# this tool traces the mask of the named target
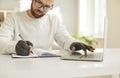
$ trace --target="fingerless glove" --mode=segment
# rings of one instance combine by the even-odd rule
[[[15,47],[16,54],[19,55],[25,56],[29,55],[30,51],[30,47],[28,46],[32,46],[33,48],[33,44],[29,41],[19,40]]]
[[[92,47],[83,43],[79,42],[75,42],[71,44],[70,49],[72,50],[73,47],[75,47],[75,50],[85,50],[83,51],[87,50],[90,50],[91,47],[92,49]]]

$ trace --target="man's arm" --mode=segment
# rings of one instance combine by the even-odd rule
[[[55,40],[58,44],[59,45],[61,45],[59,46],[63,48],[63,49],[71,51],[70,49],[70,45],[74,42],[79,42],[79,41],[73,38],[69,33],[65,27],[59,19],[58,17],[57,19],[57,15],[55,19],[54,17],[54,21],[53,21],[55,26],[57,27],[55,28],[56,30],[54,38]]]
[[[13,41],[14,33],[14,21],[12,17],[13,16],[8,15],[10,16],[7,16],[7,17],[4,21],[0,28],[0,53],[10,53],[15,52],[15,46],[17,42],[18,41]]]
[[[62,24],[59,20],[60,19],[56,19],[56,23],[55,23],[57,27],[56,30],[57,30],[55,35],[55,39],[58,44],[64,49],[69,51],[82,50],[86,53],[84,54],[87,55],[87,50],[91,51],[92,53],[95,49],[93,47],[80,42],[79,40],[73,38]]]

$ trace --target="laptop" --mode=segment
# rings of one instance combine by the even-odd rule
[[[97,49],[93,52],[91,52],[87,51],[87,55],[84,55],[84,53],[81,49],[81,51],[69,52],[68,52],[60,57],[62,58],[60,59],[65,60],[69,60],[82,61],[94,61],[99,62],[103,61],[104,52],[106,47],[107,35],[107,31],[106,18],[104,18],[104,29],[103,42],[103,46],[100,48],[95,48]]]
[[[104,52],[103,54],[103,49],[98,49],[93,52],[89,52],[88,50],[87,55],[84,55],[84,52],[82,50],[73,52],[68,52],[60,57],[62,58],[60,59],[64,60],[68,60],[81,61],[94,61],[99,62],[103,61],[103,56]]]

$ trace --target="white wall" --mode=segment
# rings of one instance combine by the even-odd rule
[[[77,33],[78,25],[78,0],[55,0],[55,6],[59,6],[62,8],[60,8],[62,15],[63,19],[63,23],[67,28],[70,33]]]
[[[0,0],[0,10],[10,10],[19,11],[23,11],[29,8],[31,3],[31,0]]]
[[[120,48],[120,0],[107,0],[107,8],[108,22],[108,32],[107,47],[110,48]]]
[[[0,10],[15,10],[19,9],[19,1],[17,0],[0,0]]]

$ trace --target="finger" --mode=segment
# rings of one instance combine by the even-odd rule
[[[90,48],[89,51],[94,52],[95,49],[94,48]]]
[[[27,44],[33,46],[33,45],[30,41],[26,41]]]
[[[87,55],[87,50],[84,50],[84,54]]]
[[[29,45],[30,49],[29,48],[29,53],[34,53],[32,51],[32,47],[33,46]]]
[[[93,46],[85,45],[88,50],[91,51],[95,50],[95,48],[91,47]]]
[[[72,47],[72,51],[75,51],[77,49],[74,47]]]
[[[90,48],[94,50],[96,49],[94,48]]]

